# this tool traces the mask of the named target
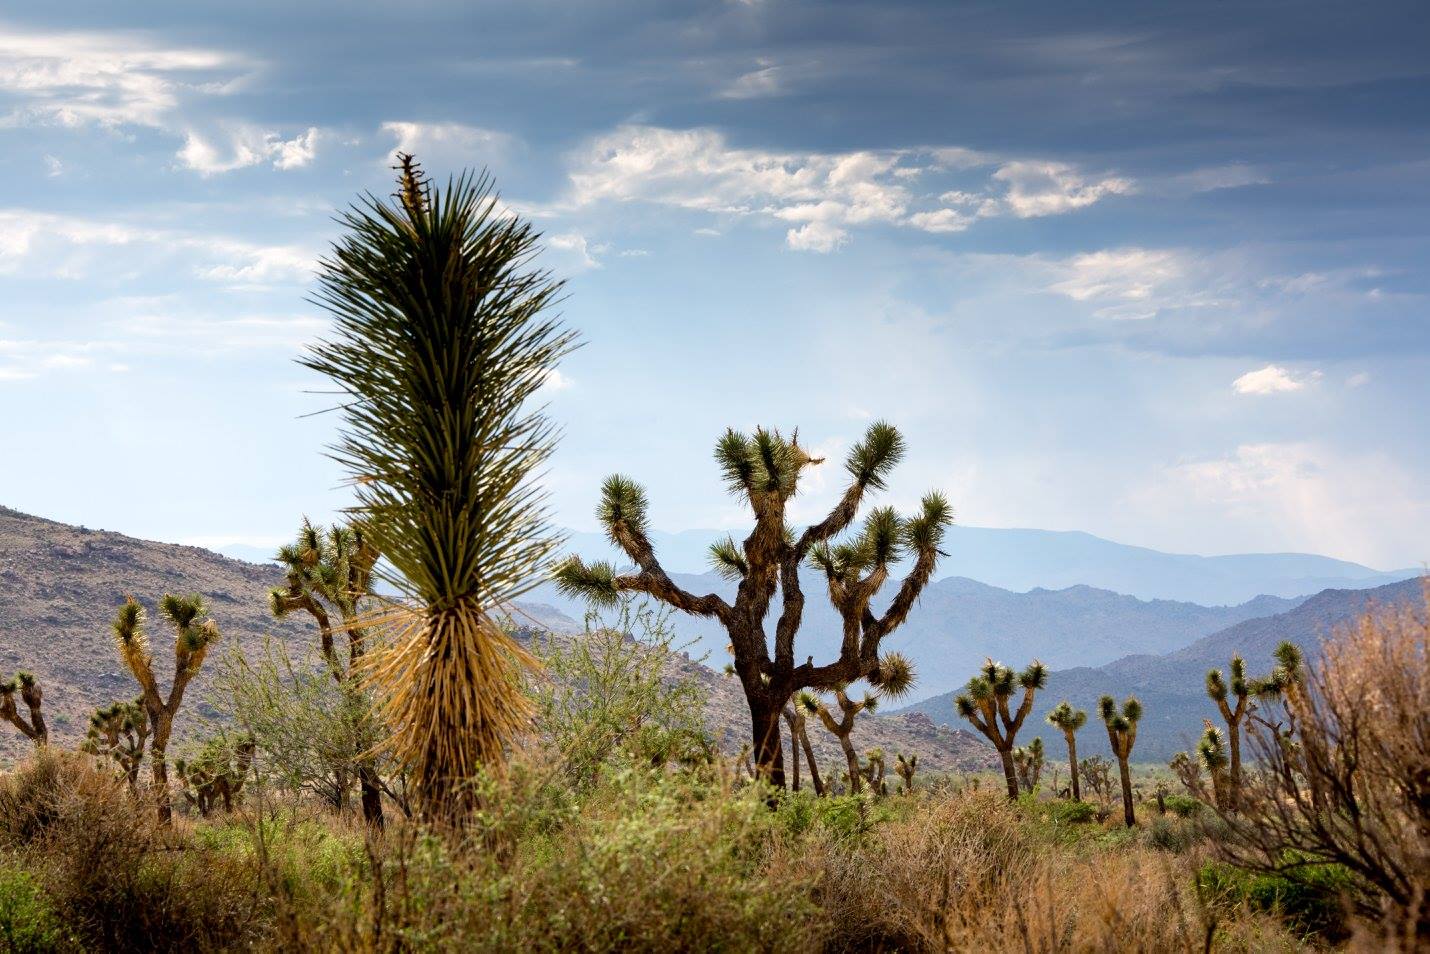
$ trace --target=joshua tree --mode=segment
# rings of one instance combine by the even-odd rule
[[[1129,763],[1129,758],[1135,744],[1138,723],[1142,713],[1141,702],[1131,695],[1123,703],[1122,709],[1119,714],[1112,696],[1104,695],[1099,702],[1100,714],[1106,726],[1112,751],[1118,762],[1124,811],[1124,817],[1127,827],[1134,827],[1135,821]]]
[[[209,648],[220,636],[217,624],[212,619],[198,620],[206,612],[202,597],[165,594],[159,605],[161,614],[175,630],[175,670],[168,696],[162,695],[155,674],[147,636],[144,630],[145,610],[132,596],[120,608],[113,625],[113,632],[120,657],[140,686],[142,702],[152,734],[150,742],[151,766],[160,820],[167,823],[172,813],[168,781],[166,754],[175,716],[181,705],[186,687],[201,667]]]
[[[339,685],[347,692],[361,693],[354,677],[365,648],[366,632],[361,614],[372,593],[372,573],[379,554],[358,525],[335,525],[324,531],[304,519],[294,543],[280,547],[276,558],[286,569],[286,585],[269,592],[271,614],[280,619],[295,611],[306,611],[318,625],[321,651]],[[364,820],[379,827],[383,824],[381,789],[374,758],[367,754],[356,758]],[[349,655],[345,664],[340,660],[334,645],[334,629],[347,633]],[[337,614],[338,624],[334,626],[333,615]]]
[[[210,740],[198,757],[187,763],[183,760],[176,761],[176,771],[183,785],[185,798],[199,809],[201,816],[207,817],[221,799],[226,813],[232,813],[233,803],[240,795],[253,761],[255,742],[252,738],[241,740],[235,746],[222,739]]]
[[[817,715],[827,730],[837,738],[846,759],[850,794],[858,794],[861,790],[861,779],[860,762],[851,738],[856,717],[860,711],[875,712],[878,702],[878,695],[868,694],[860,701],[850,700],[843,686],[835,687],[834,694],[841,716],[837,721],[828,707],[810,692],[801,692],[798,701],[799,706],[810,714]]]
[[[1075,734],[1086,724],[1087,715],[1086,711],[1074,709],[1067,701],[1062,701],[1048,713],[1046,721],[1063,732],[1067,746],[1071,779],[1071,798],[1077,802],[1081,797]]]
[[[786,702],[802,688],[829,691],[864,678],[877,688],[885,685],[889,657],[881,652],[883,639],[902,624],[934,570],[952,511],[940,493],[926,495],[919,514],[905,520],[888,507],[872,510],[853,539],[834,542],[854,521],[867,490],[879,490],[904,453],[904,439],[893,426],[882,422],[873,424],[845,461],[849,482],[834,507],[822,520],[795,534],[785,516],[805,469],[822,463],[799,444],[797,432],[788,437],[760,427],[751,436],[729,429],[717,443],[715,455],[729,489],[751,507],[756,525],[741,545],[729,537],[711,546],[713,567],[737,586],[733,603],[714,593],[698,597],[673,582],[658,560],[648,536],[647,499],[643,488],[625,476],[614,475],[605,482],[597,514],[610,538],[636,567],[620,575],[612,564],[571,557],[560,566],[555,577],[564,591],[600,603],[612,603],[622,591],[646,592],[681,611],[717,619],[730,636],[734,662],[751,714],[753,747],[760,773],[778,788],[785,784],[779,717]],[[795,642],[806,603],[798,571],[808,559],[824,574],[830,600],[843,625],[839,659],[819,666],[811,657],[797,664]],[[875,615],[870,604],[889,577],[889,568],[911,552],[913,565],[883,615]],[[764,622],[777,590],[781,598],[771,653]]]
[[[1197,746],[1197,753],[1201,763],[1206,768],[1211,780],[1215,805],[1225,811],[1231,807],[1232,789],[1228,782],[1227,773],[1228,760],[1226,747],[1221,731],[1206,720],[1204,733]]]
[[[90,724],[86,739],[81,748],[85,751],[98,755],[107,755],[119,764],[122,773],[131,788],[136,786],[144,752],[144,746],[150,735],[150,726],[142,696],[131,702],[116,702],[106,707],[97,708],[90,718]]]
[[[1253,680],[1250,686],[1251,693],[1263,702],[1278,701],[1293,708],[1304,701],[1305,664],[1302,652],[1297,645],[1289,641],[1283,641],[1274,650],[1275,666],[1269,675],[1261,679]],[[1272,722],[1258,713],[1259,706],[1248,707],[1248,714],[1253,721],[1276,733],[1280,732],[1281,724]]]
[[[392,649],[373,659],[369,677],[378,690],[380,711],[394,731],[389,748],[409,772],[417,807],[427,817],[453,819],[471,807],[474,789],[467,783],[482,766],[501,771],[509,742],[528,728],[533,707],[519,684],[520,673],[536,663],[496,621],[497,611],[540,580],[540,571],[557,542],[549,528],[544,496],[533,479],[555,447],[555,428],[531,400],[576,340],[549,312],[562,286],[531,264],[540,238],[530,225],[500,208],[487,175],[457,177],[442,188],[430,185],[411,156],[402,155],[396,200],[367,196],[340,218],[348,232],[320,265],[318,299],[334,319],[334,332],[301,362],[331,379],[339,389],[345,428],[333,454],[353,478],[356,521],[384,561],[373,571],[400,596],[374,624],[391,628]]]
[[[1226,724],[1230,755],[1229,787],[1226,795],[1228,807],[1234,809],[1238,802],[1241,783],[1241,724],[1246,715],[1251,688],[1246,677],[1244,660],[1238,655],[1233,655],[1230,662],[1230,683],[1226,682],[1220,669],[1210,669],[1206,676],[1206,693],[1216,704]],[[1228,695],[1236,697],[1234,704],[1228,701]]]
[[[792,790],[798,791],[800,786],[800,751],[803,751],[809,770],[810,777],[817,796],[824,794],[824,789],[813,750],[808,738],[805,710],[801,705],[786,705],[783,711],[784,717],[790,728],[793,777]]]
[[[887,795],[887,786],[885,782],[886,768],[886,762],[883,750],[877,747],[866,752],[866,764],[861,768],[860,772],[864,779],[869,783],[871,792],[876,795]]]
[[[1197,795],[1201,789],[1201,783],[1200,778],[1201,766],[1197,759],[1190,755],[1185,751],[1178,751],[1169,762],[1169,767],[1181,782],[1188,794]]]
[[[1100,756],[1093,756],[1087,759],[1083,759],[1079,764],[1080,773],[1087,781],[1094,794],[1104,806],[1109,801],[1111,792],[1111,764],[1104,758]]]
[[[1029,794],[1034,792],[1038,784],[1045,759],[1044,747],[1040,737],[1035,737],[1028,746],[1015,749],[1013,755],[1016,769],[1022,791]]]
[[[913,780],[918,762],[918,754],[913,754],[907,757],[900,752],[896,757],[896,772],[902,780],[904,785],[903,791],[906,795],[913,791]]]
[[[43,690],[32,673],[21,671],[8,680],[0,683],[0,717],[11,723],[37,747],[48,744],[48,732],[42,711]],[[19,713],[14,698],[17,691],[29,710],[29,720]]]
[[[1001,758],[1009,798],[1015,801],[1020,793],[1012,754],[1017,734],[1032,709],[1035,693],[1046,685],[1046,667],[1036,660],[1019,674],[989,659],[977,675],[969,680],[966,692],[954,699],[958,714],[967,720],[993,743]],[[1016,685],[1023,687],[1023,697],[1015,714],[1010,715],[1009,702]]]

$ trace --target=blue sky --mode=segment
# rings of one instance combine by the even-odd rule
[[[929,486],[947,490],[965,524],[1077,529],[1161,549],[1206,553],[1307,549],[1390,569],[1430,560],[1430,443],[1424,423],[1430,376],[1430,16],[1421,4],[1287,4],[623,3],[239,4],[10,4],[0,20],[0,406],[5,426],[0,502],[45,516],[167,540],[268,545],[286,536],[302,512],[325,518],[345,501],[338,470],[321,455],[336,423],[293,358],[326,327],[308,295],[312,265],[335,235],[332,214],[363,189],[388,193],[391,151],[412,148],[432,173],[488,165],[509,205],[537,220],[549,241],[544,263],[570,281],[564,312],[588,342],[553,378],[549,404],[566,435],[548,478],[558,522],[588,529],[600,477],[622,469],[649,485],[656,525],[669,529],[741,524],[710,463],[710,446],[724,426],[798,425],[806,441],[837,456],[874,416],[897,422],[912,448],[886,497],[907,507]],[[799,514],[809,516],[834,493],[835,472],[811,484]]]

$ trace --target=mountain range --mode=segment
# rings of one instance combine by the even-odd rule
[[[1168,553],[1106,540],[1085,532],[971,527],[956,525],[949,530],[938,572],[943,577],[964,577],[1006,590],[1022,592],[1037,588],[1057,590],[1083,585],[1149,600],[1172,600],[1214,606],[1241,604],[1263,594],[1291,599],[1331,588],[1353,589],[1373,587],[1419,575],[1420,569],[1381,571],[1348,561],[1313,554],[1273,553],[1207,556]],[[676,533],[653,531],[652,540],[665,568],[672,573],[700,574],[709,569],[708,549],[711,542],[726,535],[726,531],[688,530]],[[568,534],[566,550],[590,558],[620,560],[602,533],[572,532]]]
[[[1164,761],[1176,751],[1193,748],[1205,717],[1221,724],[1215,705],[1205,694],[1204,681],[1208,668],[1226,669],[1234,652],[1246,658],[1249,675],[1263,675],[1273,667],[1272,650],[1283,640],[1292,640],[1313,656],[1319,643],[1337,627],[1350,623],[1370,606],[1421,605],[1424,581],[1415,578],[1367,590],[1325,590],[1284,612],[1240,622],[1164,654],[1132,654],[1102,666],[1080,666],[1050,672],[1046,689],[1035,696],[1035,706],[1022,736],[1024,742],[1039,734],[1054,752],[1062,751],[1061,735],[1043,722],[1047,712],[1064,698],[1089,713],[1089,723],[1079,737],[1079,754],[1109,753],[1108,740],[1096,715],[1097,700],[1107,693],[1120,700],[1131,693],[1137,695],[1145,707],[1134,752],[1135,760]],[[930,697],[898,711],[922,713],[938,724],[960,725],[952,704],[957,690]]]
[[[286,645],[297,660],[315,649],[315,630],[301,617],[276,622],[267,611],[267,591],[282,581],[275,565],[247,563],[196,547],[141,540],[115,533],[67,525],[0,507],[0,679],[20,669],[33,671],[41,682],[52,740],[70,746],[83,738],[93,708],[138,694],[132,677],[118,662],[109,627],[123,597],[132,594],[150,610],[149,632],[161,684],[168,686],[172,641],[154,612],[154,602],[166,592],[201,592],[222,632],[221,642],[188,690],[175,731],[179,743],[201,723],[194,715],[216,716],[208,701],[218,658],[233,646],[253,658],[269,634]],[[880,714],[860,718],[859,746],[920,755],[920,764],[935,771],[989,765],[990,754],[980,740],[960,728],[939,726],[918,714],[895,716]],[[749,716],[737,683],[678,653],[666,675],[698,682],[706,699],[705,716],[713,735],[731,755],[739,752],[749,733]],[[582,625],[551,607],[529,602],[522,604],[522,620],[568,634],[581,631]],[[808,733],[822,765],[843,765],[836,740],[814,724]],[[10,725],[0,721],[0,765],[24,753],[30,745]]]

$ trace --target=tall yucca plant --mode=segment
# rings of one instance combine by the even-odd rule
[[[400,156],[399,190],[393,202],[367,195],[340,218],[348,233],[320,265],[318,300],[336,320],[331,338],[315,346],[302,364],[331,378],[343,392],[345,428],[333,453],[355,479],[356,515],[387,562],[376,571],[401,593],[379,622],[390,629],[390,648],[368,659],[368,674],[393,733],[391,750],[411,771],[418,803],[428,817],[450,817],[464,806],[468,781],[482,765],[500,767],[508,742],[529,723],[530,707],[519,685],[520,668],[534,663],[492,620],[492,611],[536,581],[538,568],[558,542],[549,531],[544,496],[530,479],[554,449],[555,427],[530,401],[576,338],[549,313],[562,285],[532,265],[539,237],[530,225],[499,208],[489,176],[463,174],[440,189],[428,183],[411,156]]]

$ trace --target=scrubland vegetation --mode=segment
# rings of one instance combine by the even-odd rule
[[[1426,641],[1430,604],[1373,612],[1310,658],[1284,643],[1265,678],[1249,678],[1240,658],[1205,683],[1226,722],[1156,775],[1134,762],[1141,702],[1103,697],[1097,711],[1115,760],[1075,754],[1088,715],[1062,703],[1048,718],[1066,741],[1069,788],[1055,783],[1064,763],[1037,739],[1018,745],[1036,694],[1058,688],[1037,660],[1018,672],[989,659],[951,710],[990,740],[1002,777],[922,773],[914,753],[857,750],[858,716],[915,684],[918,664],[888,646],[935,571],[952,509],[933,491],[910,516],[866,504],[907,451],[897,428],[877,422],[850,451],[837,504],[798,533],[785,516],[812,458],[793,431],[728,432],[717,440],[715,463],[755,524],[747,540],[717,543],[711,563],[738,587],[734,601],[685,591],[664,571],[648,537],[646,491],[620,474],[604,483],[598,517],[633,569],[555,556],[534,476],[553,448],[553,426],[529,406],[545,374],[576,340],[545,314],[561,286],[529,266],[536,233],[498,208],[486,180],[460,179],[436,190],[404,156],[396,201],[368,200],[343,219],[349,233],[322,268],[320,299],[335,316],[335,334],[306,360],[346,395],[337,457],[352,473],[357,501],[346,523],[325,530],[306,523],[279,556],[286,582],[269,597],[272,615],[304,614],[314,622],[313,653],[297,659],[274,643],[259,657],[221,651],[220,629],[198,596],[166,596],[156,604],[173,638],[173,677],[165,691],[137,601],[119,607],[110,640],[139,694],[97,710],[81,751],[63,751],[44,730],[42,679],[25,673],[0,686],[0,715],[34,743],[34,755],[0,780],[0,950],[158,950],[1295,951],[1339,947],[1412,950],[1430,945],[1430,687]],[[706,615],[730,634],[730,672],[748,701],[751,735],[743,753],[721,753],[701,719],[700,686],[670,677],[667,612]],[[608,613],[581,638],[524,632],[502,612],[543,570]],[[816,568],[844,628],[837,659],[800,658],[801,567]],[[203,665],[215,672],[214,717],[188,751],[169,753],[176,720],[199,720],[184,689]],[[809,731],[832,732],[846,764],[815,764]],[[892,601],[877,615],[873,597],[892,582]]]

